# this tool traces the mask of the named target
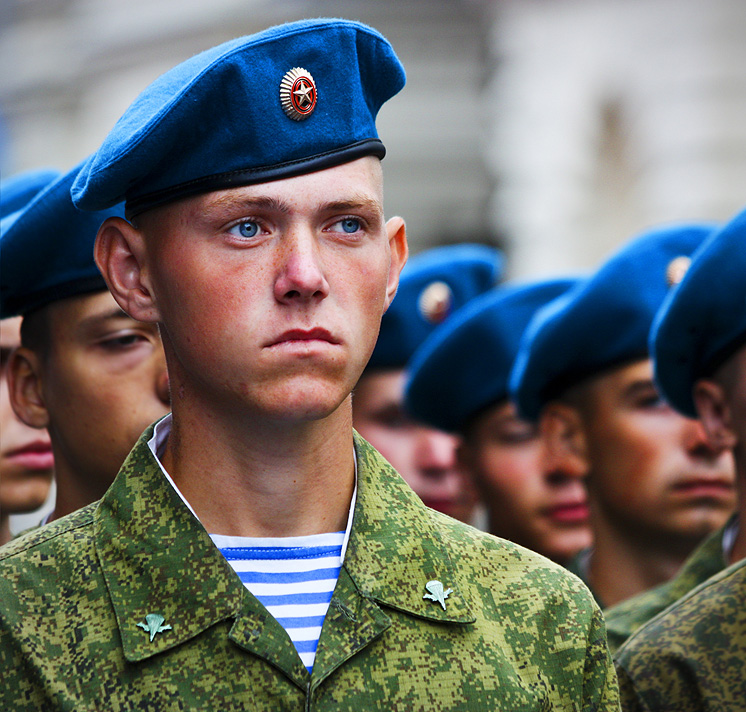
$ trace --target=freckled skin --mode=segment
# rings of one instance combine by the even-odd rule
[[[195,398],[269,418],[314,419],[329,415],[346,399],[372,351],[386,302],[389,261],[381,204],[383,191],[377,159],[364,159],[322,172],[277,182],[213,193],[152,211],[142,223],[148,238],[148,268],[153,292],[158,303],[172,381],[195,394]],[[349,201],[351,193],[371,202],[355,214],[367,223],[365,230],[349,236],[338,229],[340,210],[318,208],[339,201]],[[334,340],[334,345],[314,343],[287,348],[272,345],[286,330],[324,328]],[[256,237],[245,239],[236,231],[236,221],[254,220],[262,227]]]

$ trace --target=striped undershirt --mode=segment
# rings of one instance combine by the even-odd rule
[[[258,599],[286,630],[309,674],[312,669],[322,625],[339,575],[345,531],[307,536],[271,538],[237,537],[210,534],[211,538],[249,591]]]

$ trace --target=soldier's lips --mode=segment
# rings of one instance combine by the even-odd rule
[[[589,511],[586,501],[571,501],[550,507],[544,510],[546,515],[553,521],[560,523],[575,523],[580,524],[588,521]]]
[[[714,478],[703,477],[699,478],[690,478],[673,486],[673,493],[689,498],[708,498],[721,499],[733,496],[734,488],[733,483],[727,480],[720,478]]]
[[[297,348],[304,349],[315,346],[336,346],[342,343],[327,330],[323,328],[316,327],[308,329],[292,329],[284,332],[270,341],[265,347],[276,349],[293,349]]]
[[[51,470],[54,465],[54,459],[50,444],[45,441],[35,441],[19,449],[12,451],[5,456],[7,460],[27,470],[34,471]]]

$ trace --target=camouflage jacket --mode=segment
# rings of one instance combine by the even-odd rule
[[[693,712],[697,711],[742,712],[746,706],[746,604],[746,559],[726,569],[699,586],[637,631],[617,653],[617,663],[623,707],[626,712]]]
[[[727,566],[723,550],[723,535],[728,524],[708,538],[687,560],[673,579],[650,590],[628,599],[605,611],[608,640],[610,649],[615,652],[634,631],[701,583],[722,570]]]
[[[618,710],[618,689],[600,612],[579,580],[541,557],[427,509],[378,453],[357,436],[358,494],[346,556],[321,633],[312,674],[308,674],[283,628],[244,586],[162,474],[147,445],[152,428],[141,437],[103,500],[9,543],[0,550],[0,710],[153,710],[355,710]],[[437,580],[447,589],[442,601],[425,599],[426,583]]]

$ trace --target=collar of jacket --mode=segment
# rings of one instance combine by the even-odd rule
[[[226,560],[162,474],[148,446],[153,430],[152,426],[145,431],[123,465],[113,485],[100,502],[94,514],[96,548],[119,627],[125,659],[139,661],[183,643],[218,623],[238,616],[247,591]],[[438,515],[427,509],[385,460],[356,433],[355,442],[358,460],[358,494],[344,567],[362,598],[434,621],[464,624],[475,620],[461,592],[457,572],[441,536]],[[436,579],[452,590],[445,601],[446,611],[439,603],[424,598],[426,582]],[[155,633],[152,640],[147,630],[149,614],[163,616],[162,626],[170,626],[166,634]]]

